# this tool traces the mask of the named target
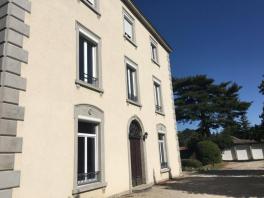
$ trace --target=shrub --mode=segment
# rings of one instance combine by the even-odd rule
[[[205,140],[207,141],[202,141],[197,144],[197,157],[203,164],[204,165],[213,164],[221,162],[222,157],[221,156],[221,152],[219,148],[216,144],[211,141]]]
[[[220,149],[220,150],[224,150],[232,147],[233,145],[233,141],[230,135],[224,134],[217,134],[219,135],[214,135],[209,139],[216,144],[217,144]]]
[[[182,165],[183,167],[198,168],[202,167],[202,163],[200,161],[193,159],[183,159],[182,161]]]

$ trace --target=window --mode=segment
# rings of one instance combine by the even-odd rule
[[[100,173],[98,169],[98,124],[81,121],[79,121],[78,124],[78,178],[78,182],[77,180],[78,185],[82,185],[91,183],[96,182],[100,180]]]
[[[97,65],[97,44],[90,41],[82,34],[80,32],[79,41],[79,78],[80,80],[92,85],[98,87]]]
[[[137,79],[137,69],[135,64],[134,64],[130,61],[126,61],[127,82],[128,100],[130,100],[134,102],[139,102],[138,92]]]
[[[157,43],[155,42],[151,39],[151,56],[152,60],[156,63],[158,63],[158,54]]]
[[[85,28],[81,25],[77,23],[77,27],[78,55],[77,80],[76,83],[87,88],[88,88],[101,92],[103,92],[101,86],[101,80],[102,82],[101,75],[101,70],[100,51],[101,45],[100,38],[87,29]]]
[[[87,0],[87,2],[91,4],[93,6],[95,6],[95,0]]]
[[[87,8],[88,7],[94,12],[98,15],[100,16],[99,9],[99,0],[81,0],[86,6],[87,4]]]
[[[162,103],[161,94],[161,87],[159,82],[155,81],[154,82],[154,88],[155,104],[155,108],[156,112],[158,112],[162,113],[163,111]]]
[[[106,187],[107,183],[105,182],[104,141],[104,112],[98,108],[92,105],[84,104],[80,104],[74,106],[75,130],[75,149],[74,172],[74,179],[73,194],[77,194],[91,190],[102,188]]]
[[[134,20],[125,10],[124,12],[124,34],[125,38],[126,38],[131,41],[134,42],[135,42],[134,29]]]
[[[167,155],[166,149],[166,145],[165,134],[163,133],[158,133],[158,139],[159,149],[160,157],[161,169],[163,169],[168,168]]]

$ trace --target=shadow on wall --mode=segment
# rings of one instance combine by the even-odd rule
[[[259,170],[254,171],[250,170],[234,171],[229,171],[216,171],[210,172],[210,171],[206,173],[207,177],[191,177],[186,178],[176,179],[171,182],[165,184],[159,185],[166,189],[184,191],[190,194],[200,194],[215,195],[231,197],[241,197],[246,198],[253,197],[264,198],[264,171],[257,171]],[[240,176],[238,177],[231,177],[233,176]]]

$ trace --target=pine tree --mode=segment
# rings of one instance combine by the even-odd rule
[[[226,82],[219,84],[215,84],[213,79],[209,78],[204,75],[183,78],[174,79],[173,84],[173,88],[175,100],[176,113],[178,122],[186,123],[199,122],[199,125],[197,131],[204,137],[209,137],[212,130],[222,127],[234,126],[236,123],[236,119],[243,115],[246,112],[250,105],[250,103],[240,101],[238,92],[242,88],[235,84],[231,84],[230,82]]]
[[[264,95],[264,80],[263,79],[260,85],[259,88],[260,93]],[[261,125],[264,129],[264,107],[263,105],[263,110],[261,116],[260,114],[261,121]],[[263,76],[264,78],[264,75]]]

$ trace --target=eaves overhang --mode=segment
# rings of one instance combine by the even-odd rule
[[[158,42],[164,47],[167,52],[171,53],[173,50],[172,48],[161,35],[154,27],[151,23],[143,14],[135,4],[132,0],[121,0],[127,7],[135,16],[145,27]]]

